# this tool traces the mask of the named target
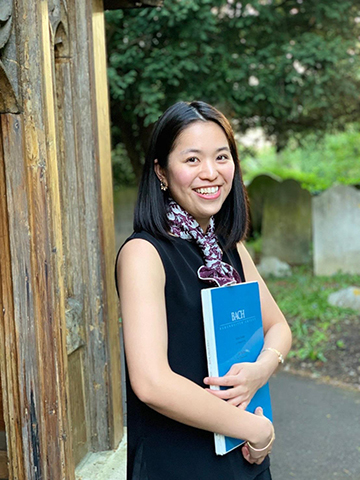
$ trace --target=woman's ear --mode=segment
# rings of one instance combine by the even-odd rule
[[[166,175],[165,175],[164,171],[160,165],[159,164],[157,159],[155,159],[154,162],[154,170],[160,182],[161,182],[166,185],[167,185]]]

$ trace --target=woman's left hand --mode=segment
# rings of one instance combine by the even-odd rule
[[[207,389],[210,393],[229,402],[231,404],[246,409],[252,398],[258,389],[265,383],[261,366],[256,363],[250,363],[246,362],[234,364],[224,377],[206,377],[203,382],[207,385],[214,385],[228,387],[226,390],[217,390]]]

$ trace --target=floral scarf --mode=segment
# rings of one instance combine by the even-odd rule
[[[205,234],[196,220],[170,197],[167,207],[167,217],[170,229],[170,233],[183,239],[189,240],[194,239],[201,250],[204,258],[205,264],[198,269],[197,274],[200,279],[214,284],[217,286],[223,286],[242,282],[239,273],[230,265],[222,261],[222,251],[219,246],[215,233],[215,220],[212,216]]]

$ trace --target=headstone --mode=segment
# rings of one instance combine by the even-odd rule
[[[313,237],[314,259],[314,269],[315,275],[332,275],[340,271],[351,274],[360,274],[360,191],[353,187],[343,185],[339,185],[331,188],[313,199]]]
[[[262,232],[262,252],[263,256],[277,257],[279,259],[292,265],[310,263],[311,259],[311,196],[309,192],[303,189],[297,181],[290,179],[279,183],[271,188],[271,194],[267,196],[264,205]]]
[[[247,190],[249,199],[250,212],[251,226],[251,230],[254,232],[261,233],[264,203],[268,195],[271,195],[271,191],[273,187],[278,185],[280,178],[271,175],[265,174],[261,174],[254,178],[251,183],[247,186]]]
[[[333,293],[329,295],[328,300],[329,304],[335,306],[346,308],[350,308],[360,312],[360,287],[352,286]]]
[[[124,242],[133,232],[133,224],[134,212],[137,196],[137,189],[135,188],[122,188],[114,193],[114,219],[115,227],[116,249],[117,251]]]
[[[266,277],[272,276],[277,277],[284,277],[291,276],[292,273],[291,268],[287,263],[282,261],[275,257],[263,257],[260,263],[256,266],[261,276]]]

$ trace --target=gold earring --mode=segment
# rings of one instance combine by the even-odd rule
[[[168,188],[168,186],[162,181],[160,181],[160,186],[161,190],[165,192]]]

